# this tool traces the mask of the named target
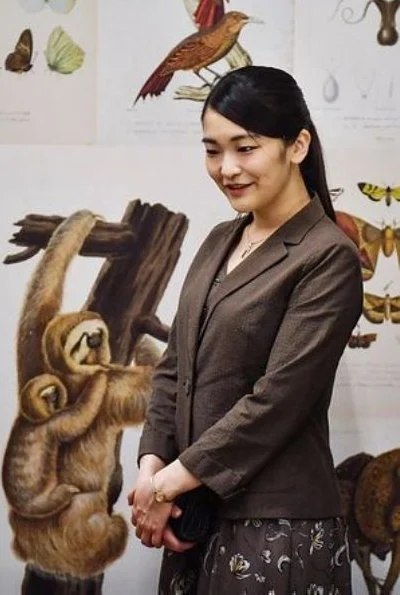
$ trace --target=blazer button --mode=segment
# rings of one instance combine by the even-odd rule
[[[184,384],[184,388],[186,396],[189,397],[191,394],[191,383],[189,378],[186,378]]]

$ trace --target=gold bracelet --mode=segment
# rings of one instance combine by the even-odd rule
[[[169,501],[166,497],[165,493],[161,490],[156,488],[155,484],[154,483],[154,475],[150,477],[150,483],[153,496],[154,500],[158,503],[160,503],[169,502]]]

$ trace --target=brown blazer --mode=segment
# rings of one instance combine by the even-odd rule
[[[222,498],[221,513],[228,518],[265,517],[320,518],[341,514],[330,446],[327,414],[337,365],[362,308],[362,284],[358,257],[354,246],[335,224],[326,216],[318,198],[314,199],[288,221],[232,271],[222,282],[203,316],[202,332],[200,337],[199,325],[208,292],[217,271],[248,220],[221,223],[213,229],[199,250],[185,279],[168,346],[154,377],[154,391],[148,410],[138,454],[154,453],[169,463],[178,456],[184,465]]]

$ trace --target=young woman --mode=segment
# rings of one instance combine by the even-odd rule
[[[215,226],[200,248],[185,279],[168,346],[154,377],[154,389],[139,449],[140,470],[135,490],[131,495],[133,525],[143,545],[165,548],[159,588],[159,594],[236,595],[308,595],[348,595],[351,591],[349,562],[330,445],[327,414],[337,365],[361,312],[362,286],[359,262],[355,249],[337,226],[327,186],[321,147],[301,91],[290,75],[276,68],[249,66],[228,73],[212,90],[204,106],[202,117],[207,171],[240,217]],[[177,496],[203,484],[219,496],[218,520],[207,542],[197,545],[178,541],[167,522],[180,511],[173,503]]]

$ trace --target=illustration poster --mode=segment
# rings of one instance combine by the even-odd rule
[[[397,445],[398,399],[400,384],[400,372],[398,362],[400,346],[400,194],[396,154],[388,153],[383,161],[379,150],[358,149],[357,154],[352,150],[338,148],[327,150],[326,157],[331,184],[342,189],[342,193],[334,201],[338,224],[354,243],[358,251],[363,275],[364,303],[363,312],[340,364],[335,385],[335,397],[332,404],[332,440],[337,462],[361,450],[368,452],[381,452]]]
[[[172,318],[182,277],[206,230],[219,221],[233,216],[209,190],[195,144],[201,145],[200,113],[211,84],[229,69],[252,63],[279,67],[293,73],[303,91],[323,144],[330,188],[338,224],[355,245],[363,272],[364,308],[339,365],[330,412],[331,445],[338,476],[347,490],[344,501],[354,507],[362,536],[349,530],[350,547],[367,547],[368,556],[353,560],[353,587],[355,594],[399,593],[400,548],[394,556],[395,565],[387,591],[381,588],[395,553],[393,535],[398,526],[387,526],[391,506],[400,506],[397,477],[400,460],[398,434],[400,371],[400,184],[398,161],[400,138],[400,0],[209,0],[154,0],[150,3],[127,0],[10,0],[0,3],[0,149],[3,194],[7,197],[3,236],[9,238],[10,224],[30,212],[71,214],[74,206],[102,214],[113,213],[127,196],[164,204],[190,216],[190,241],[185,240],[177,274],[161,308]],[[160,552],[144,549],[131,532],[126,551],[106,569],[103,593],[124,593],[133,580],[138,593],[155,592]],[[13,346],[18,308],[30,264],[3,268],[8,305],[4,320],[4,348],[5,392],[11,396],[2,421],[4,446],[13,423],[17,396]],[[15,559],[6,498],[3,493],[2,545],[4,593],[19,593],[25,561]],[[129,524],[126,493],[134,483],[136,469],[131,454],[137,451],[140,428],[125,430],[122,451],[125,490],[113,515],[123,514]],[[70,295],[81,307],[88,294],[86,272],[94,259],[76,258],[83,274],[73,278]],[[202,53],[201,35],[209,25],[219,35],[213,56]],[[370,531],[380,513],[376,526],[382,535]],[[358,501],[353,488],[358,482],[360,490]],[[203,55],[201,65],[189,61]]]
[[[292,70],[293,0],[282,0],[277,4],[268,3],[263,0],[236,0],[206,3],[195,0],[179,0],[172,2],[153,0],[151,11],[145,3],[128,3],[121,0],[112,3],[103,1],[100,5],[99,84],[99,141],[103,143],[146,144],[171,144],[197,142],[199,135],[199,117],[203,101],[212,83],[231,68],[251,63],[268,64]],[[214,29],[204,42],[204,29],[213,24]]]
[[[95,141],[96,123],[96,60],[97,4],[95,0],[11,0],[0,4],[0,58],[2,67],[0,71],[0,142],[4,144],[72,144],[85,144]]]
[[[396,2],[357,0],[304,0],[296,4],[295,31],[294,72],[302,86],[317,124],[323,124],[325,144],[344,147],[378,147],[384,150],[397,150],[400,144],[400,72],[398,67],[400,55],[400,45],[396,28],[396,11],[400,4]],[[312,13],[313,19],[308,18]]]
[[[398,508],[396,474],[400,459],[398,436],[398,400],[400,385],[400,371],[398,363],[400,344],[400,185],[398,181],[396,152],[358,147],[353,150],[339,146],[325,150],[330,186],[335,189],[333,200],[338,224],[353,242],[359,257],[363,280],[363,311],[341,359],[336,377],[330,415],[331,444],[342,501],[342,510],[347,520],[353,587],[354,593],[373,595],[398,593],[398,572],[400,555],[396,545],[395,536],[398,530],[393,512]],[[319,127],[322,136],[325,130],[324,121]]]

